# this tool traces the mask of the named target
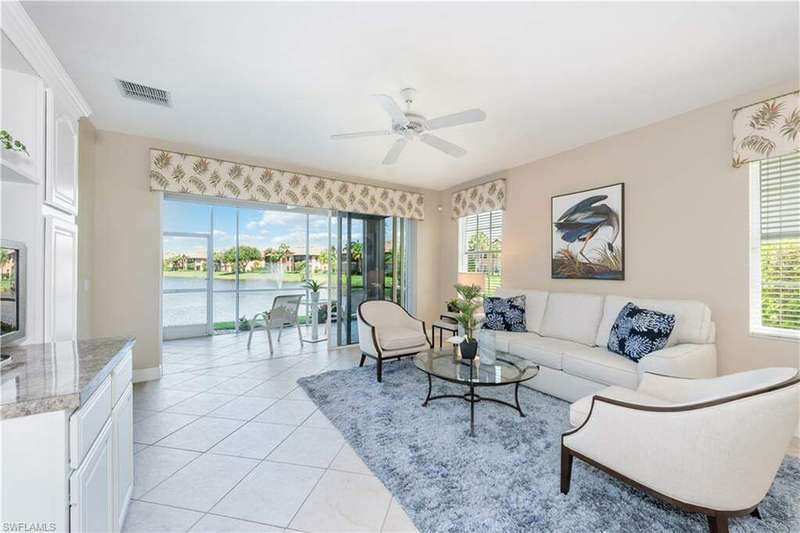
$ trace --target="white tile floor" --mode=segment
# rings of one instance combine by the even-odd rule
[[[164,376],[161,380],[134,385],[135,488],[124,531],[218,531],[401,532],[416,531],[407,514],[323,414],[319,412],[295,380],[329,369],[354,367],[358,363],[359,353],[352,349],[328,351],[323,344],[300,346],[297,337],[287,333],[271,358],[260,334],[247,351],[245,334],[164,342]]]

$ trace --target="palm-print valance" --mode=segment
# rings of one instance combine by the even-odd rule
[[[800,91],[795,91],[787,94],[737,109],[733,111],[733,150],[732,163],[734,167],[739,167],[752,161],[781,156],[794,152],[800,151]]]
[[[505,179],[499,179],[485,183],[459,191],[452,195],[451,206],[451,215],[453,219],[483,212],[505,209],[506,203],[506,183]]]
[[[332,209],[359,213],[401,217],[424,220],[424,198],[422,194],[267,168],[163,150],[150,149],[150,190],[184,193],[316,208]]]

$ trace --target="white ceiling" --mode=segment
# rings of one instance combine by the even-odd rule
[[[213,147],[242,154],[288,168],[295,167],[437,189],[505,169],[775,83],[798,78],[798,3],[498,3],[310,4],[297,3],[25,2],[25,7],[93,109],[93,122],[99,128]],[[408,146],[395,166],[380,165],[394,137],[330,141],[329,136],[337,132],[389,128],[388,117],[369,96],[375,93],[397,94],[407,85],[419,89],[415,109],[429,118],[478,106],[488,114],[485,122],[440,131],[441,137],[464,147],[469,153],[458,161],[418,142]],[[171,90],[175,107],[168,109],[121,98],[113,78],[117,77]]]

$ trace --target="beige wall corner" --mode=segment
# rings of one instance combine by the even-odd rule
[[[84,117],[79,121],[79,152],[78,156],[79,192],[79,210],[77,218],[78,232],[78,291],[77,332],[78,338],[88,338],[93,336],[92,318],[93,276],[93,254],[95,229],[94,218],[95,192],[94,187],[95,143],[96,129],[88,118]]]
[[[717,328],[720,373],[730,373],[759,367],[800,365],[800,343],[759,337],[749,335],[749,185],[748,168],[731,168],[731,109],[796,89],[797,82],[778,85],[725,101],[509,170],[503,174],[508,181],[508,203],[505,218],[502,262],[505,286],[549,290],[702,300],[710,306]],[[616,183],[625,182],[625,231],[626,281],[578,281],[550,279],[550,202],[552,196]],[[453,285],[457,271],[458,227],[446,212],[441,215],[441,287]],[[445,193],[444,202],[448,205],[452,190]]]
[[[95,169],[94,223],[92,260],[92,335],[99,336],[127,335],[136,337],[137,343],[134,353],[134,369],[159,368],[161,359],[160,266],[161,245],[160,240],[160,193],[149,192],[148,181],[150,139],[97,130],[96,140]]]

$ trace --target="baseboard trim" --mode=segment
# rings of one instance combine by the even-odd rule
[[[136,383],[155,380],[160,379],[161,375],[161,366],[149,368],[139,369],[133,369],[133,382]]]

